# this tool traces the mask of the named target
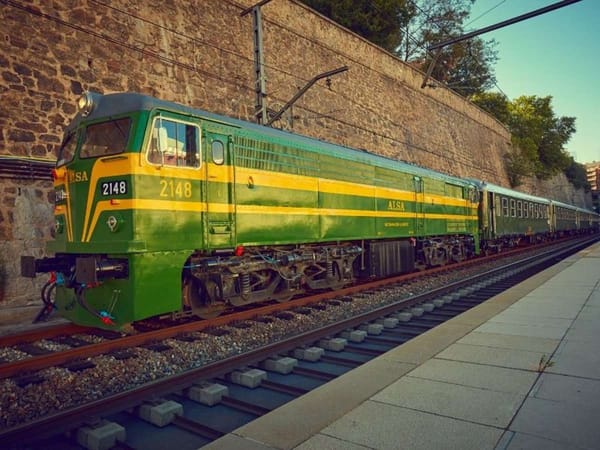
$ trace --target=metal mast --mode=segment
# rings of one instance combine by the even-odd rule
[[[263,124],[267,123],[268,119],[267,107],[265,102],[266,94],[266,79],[264,67],[263,39],[262,22],[261,7],[272,0],[264,0],[245,10],[240,15],[243,17],[252,11],[253,17],[253,31],[254,53],[255,89],[255,116],[257,124]]]

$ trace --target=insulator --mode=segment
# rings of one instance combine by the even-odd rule
[[[328,277],[329,276],[332,277],[334,276],[333,265],[333,261],[331,260],[327,260],[326,264]]]
[[[243,273],[241,276],[242,294],[249,294],[251,290],[250,283],[250,275],[247,273]]]

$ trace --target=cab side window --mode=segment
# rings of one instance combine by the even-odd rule
[[[199,167],[201,162],[200,153],[200,134],[198,125],[157,117],[154,121],[149,147],[147,153],[147,158],[150,163],[160,165],[193,168]]]
[[[218,140],[214,140],[211,145],[212,161],[217,165],[221,165],[224,163],[225,157],[224,145],[222,141]]]

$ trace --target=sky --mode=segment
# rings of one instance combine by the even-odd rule
[[[498,88],[512,100],[522,95],[552,96],[553,109],[557,116],[575,117],[577,130],[565,147],[578,163],[600,161],[600,0],[583,0],[578,2],[512,25],[481,35],[484,40],[495,39],[498,43],[496,47],[499,59],[495,67]],[[476,30],[559,2],[559,0],[475,0],[465,32]]]

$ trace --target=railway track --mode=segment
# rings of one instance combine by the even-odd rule
[[[443,277],[447,274],[471,267],[491,263],[499,259],[511,258],[524,253],[543,251],[543,246],[525,249],[518,249],[460,263],[407,274],[322,294],[309,296],[284,303],[265,306],[227,315],[214,319],[155,329],[147,328],[145,332],[134,335],[67,324],[45,327],[23,333],[0,337],[0,380],[11,377],[24,378],[19,384],[26,383],[34,372],[50,367],[63,365],[67,366],[80,367],[81,361],[91,357],[137,346],[147,345],[188,333],[193,333],[239,321],[247,320],[257,316],[264,316],[291,309],[313,305],[322,301],[359,293],[399,283],[418,282],[430,277],[433,285],[440,283],[435,278]]]
[[[251,389],[246,394],[255,399],[256,409],[252,401],[227,394],[218,409],[235,410],[234,416],[255,417],[270,411],[284,400],[289,400],[361,364],[441,323],[505,289],[508,282],[512,285],[531,275],[532,266],[549,265],[557,258],[554,251],[547,251],[544,256],[538,254],[517,263],[528,265],[526,270],[506,267],[481,274],[396,301],[359,311],[361,300],[370,297],[398,296],[398,289],[407,289],[388,282],[388,287],[370,286],[368,291],[329,294],[321,298],[267,307],[233,316],[220,317],[215,321],[206,321],[113,340],[69,350],[71,361],[77,351],[93,349],[93,354],[116,354],[135,345],[150,345],[149,351],[166,353],[173,350],[172,341],[178,341],[191,346],[195,341],[206,341],[206,336],[220,337],[219,326],[237,330],[241,336],[254,327],[273,328],[275,322],[302,322],[304,317],[317,316],[326,309],[340,310],[338,316],[349,315],[344,310],[349,305],[354,306],[351,318],[339,318],[322,326],[312,326],[291,336],[280,336],[276,342],[269,343],[271,336],[261,345],[221,359],[208,362],[199,367],[188,367],[186,371],[146,383],[136,388],[116,393],[69,409],[0,431],[0,439],[7,442],[28,442],[34,429],[36,442],[42,447],[46,438],[70,441],[69,437],[54,437],[88,422],[88,428],[104,426],[96,417],[120,418],[127,423],[142,420],[124,410],[132,409],[140,411],[147,400],[166,396],[170,402],[187,405],[183,410],[198,410],[185,395],[202,380],[217,380],[216,385],[225,386],[229,392],[241,395],[248,389],[237,384],[248,368],[255,371],[278,367],[273,355],[288,355],[305,358],[309,349],[316,348],[309,355],[321,354],[317,361],[300,361],[290,371],[297,383],[288,383],[284,381],[290,374],[277,374],[277,370],[269,370],[268,380],[261,383],[259,392]],[[205,425],[214,422],[210,417],[185,415],[176,417],[174,426],[207,442],[230,430]],[[36,360],[40,368],[50,361],[52,354],[29,358],[29,364]],[[264,405],[259,401],[262,397],[280,399]],[[205,413],[212,417],[216,409],[205,406]],[[67,369],[76,371],[89,369],[83,363],[81,368]],[[6,365],[2,365],[7,376],[12,376]],[[224,422],[239,424],[240,418]],[[154,344],[147,344],[151,333]],[[413,319],[404,323],[409,314]],[[291,306],[292,312],[283,311]]]

